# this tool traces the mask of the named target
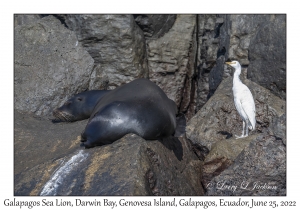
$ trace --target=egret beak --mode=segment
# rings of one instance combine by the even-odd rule
[[[230,65],[231,64],[233,63],[231,62],[226,62],[226,64]]]

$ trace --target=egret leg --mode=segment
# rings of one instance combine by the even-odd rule
[[[243,136],[246,137],[248,136],[248,133],[249,129],[248,131],[249,127],[248,129],[249,124],[248,123],[248,119],[246,122],[246,128],[245,126],[246,132],[247,133]]]
[[[242,135],[240,136],[235,135],[236,137],[236,139],[245,137],[244,132],[245,134],[245,121],[243,121],[243,128]],[[247,134],[248,136],[248,133]]]

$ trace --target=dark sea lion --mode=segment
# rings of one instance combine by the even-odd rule
[[[147,140],[163,138],[174,134],[176,127],[176,118],[177,108],[175,102],[169,99],[163,91],[155,84],[147,79],[138,79],[119,87],[104,95],[95,107],[84,131],[82,134],[82,141],[85,147],[88,148],[100,145],[109,144],[119,139],[130,132],[138,135]]]
[[[67,101],[64,104],[64,105],[58,108],[53,111],[53,115],[57,118],[53,121],[64,121],[71,122],[86,119],[90,117],[92,112],[94,108],[98,102],[103,96],[109,92],[108,90],[89,90],[91,91],[86,91],[75,95]]]

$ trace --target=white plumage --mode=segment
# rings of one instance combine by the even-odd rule
[[[241,136],[235,136],[238,138],[248,137],[248,127],[250,130],[254,130],[255,128],[256,121],[255,116],[256,111],[255,110],[255,105],[253,97],[251,92],[247,86],[242,83],[239,77],[241,73],[241,66],[238,61],[234,61],[230,62],[225,63],[235,68],[235,70],[233,80],[233,86],[232,91],[233,89],[234,102],[235,106],[243,121],[243,131]]]

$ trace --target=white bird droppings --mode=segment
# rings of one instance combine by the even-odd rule
[[[42,196],[48,196],[53,195],[53,196],[57,195],[57,190],[62,184],[64,180],[77,165],[82,162],[88,157],[88,153],[84,153],[84,150],[80,150],[74,155],[65,163],[59,168],[57,169],[50,179],[44,186],[40,194]]]

